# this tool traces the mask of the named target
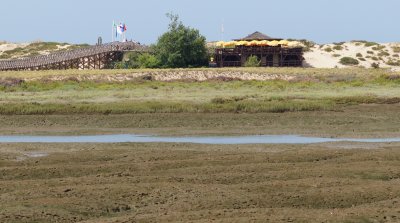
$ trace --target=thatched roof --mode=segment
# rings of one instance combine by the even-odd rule
[[[235,41],[244,41],[261,40],[282,40],[278,38],[273,38],[269,36],[257,31],[258,32],[255,32],[241,39],[235,39]]]

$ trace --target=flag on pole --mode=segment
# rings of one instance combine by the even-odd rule
[[[117,33],[120,35],[122,35],[124,32],[124,26],[121,22],[117,29]]]

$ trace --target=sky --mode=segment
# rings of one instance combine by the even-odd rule
[[[103,42],[111,42],[112,21],[125,22],[127,26],[127,38],[135,40],[145,44],[155,43],[160,35],[166,31],[169,21],[165,14],[171,12],[179,16],[184,25],[195,28],[210,41],[229,40],[243,37],[256,31],[262,32],[270,36],[280,38],[307,39],[320,43],[328,43],[355,40],[366,40],[378,42],[400,42],[400,0],[288,0],[284,1],[276,0],[248,0],[244,1],[210,0],[122,0],[115,1],[94,0],[2,0],[0,18],[0,40],[12,42],[50,41],[76,43],[96,43],[99,36],[103,37]],[[222,36],[221,27],[223,23],[224,33]]]

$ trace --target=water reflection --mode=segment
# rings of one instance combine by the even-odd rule
[[[332,138],[310,137],[294,135],[268,135],[246,136],[227,136],[193,137],[169,137],[159,136],[141,135],[122,134],[118,135],[105,135],[83,136],[0,136],[0,143],[122,143],[126,142],[141,143],[161,142],[172,143],[185,143],[208,144],[308,144],[345,141],[352,142],[377,143],[396,142],[400,142],[400,138],[368,138],[364,139],[342,138]]]

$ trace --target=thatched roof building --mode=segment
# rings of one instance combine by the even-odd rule
[[[215,58],[215,66],[220,67],[234,67],[245,66],[248,59],[253,56],[256,56],[259,61],[259,66],[282,67],[301,67],[303,60],[303,50],[301,46],[293,45],[289,41],[278,38],[274,38],[259,32],[255,32],[241,39],[235,39],[235,41],[225,42],[218,42],[217,45],[220,48],[215,49],[215,53],[213,58]]]
[[[241,39],[235,39],[235,41],[251,41],[255,40],[259,41],[266,40],[270,41],[275,40],[283,40],[279,38],[274,38],[260,32],[257,31]]]

